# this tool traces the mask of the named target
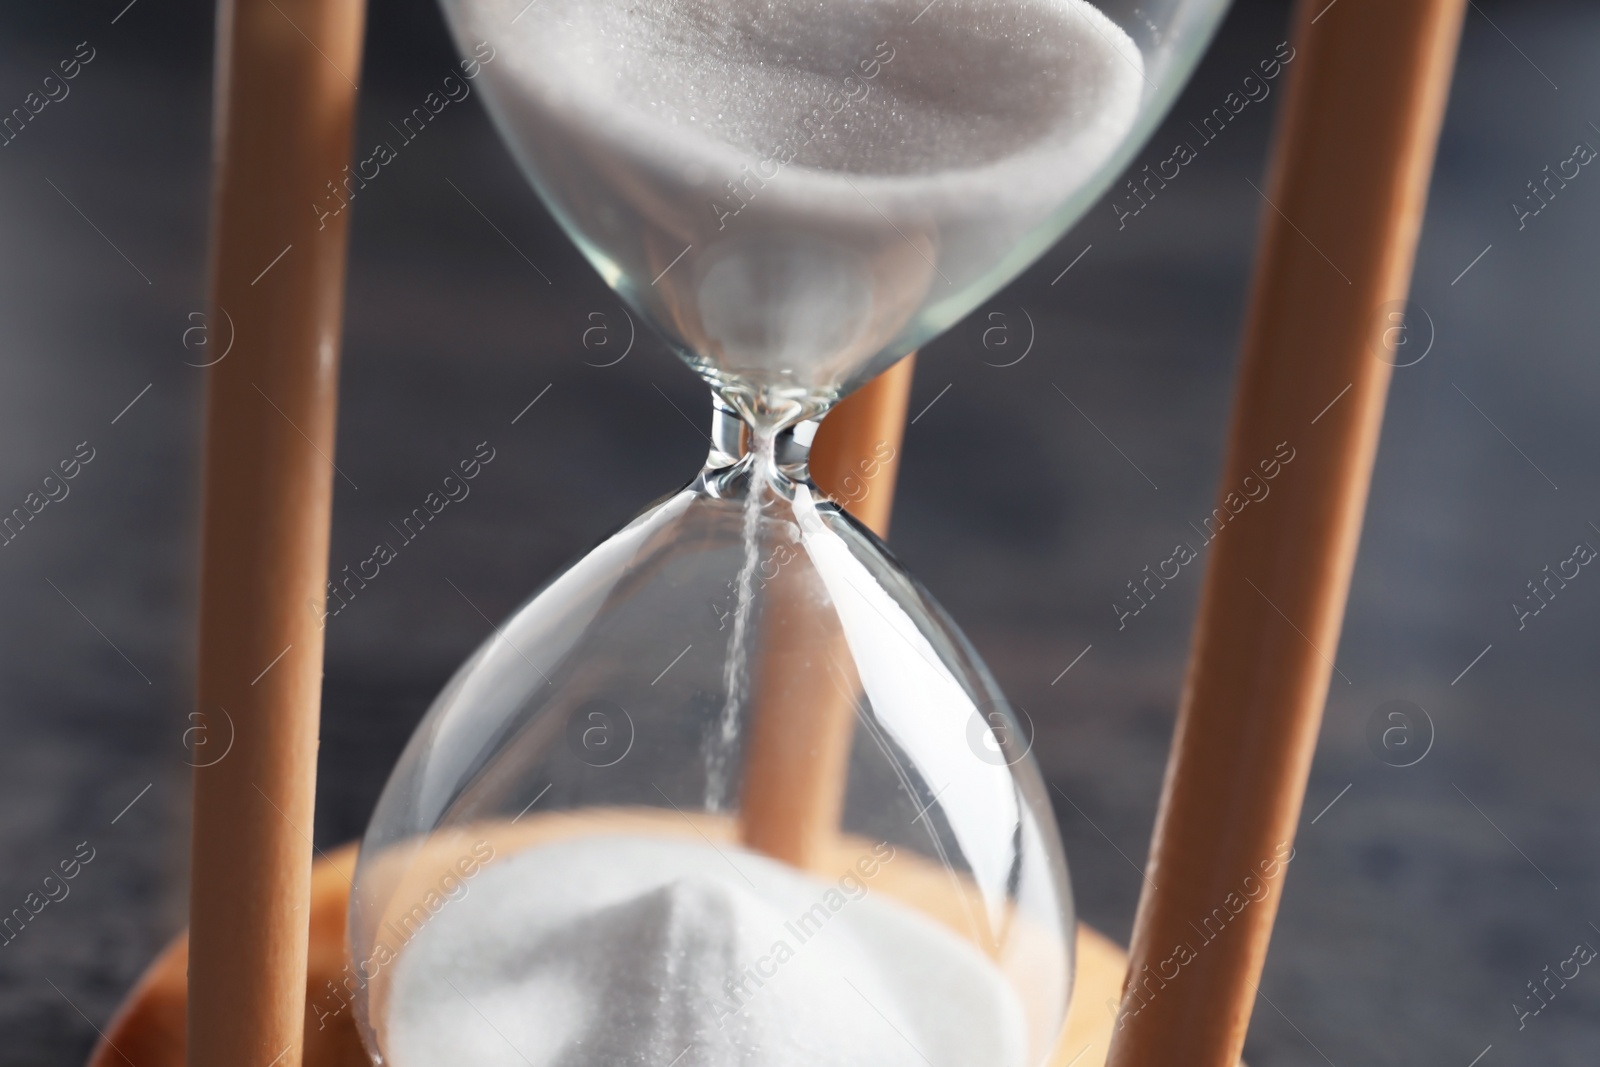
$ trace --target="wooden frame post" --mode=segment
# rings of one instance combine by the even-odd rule
[[[211,283],[204,472],[197,710],[206,737],[195,758],[186,1061],[193,1067],[299,1067],[304,1022],[316,748],[323,659],[322,615],[331,513],[336,392],[348,212],[326,210],[349,158],[364,17],[364,0],[222,0],[218,10]]]
[[[1111,1067],[1234,1067],[1241,1052],[1287,870],[1340,632],[1391,370],[1382,342],[1406,295],[1466,0],[1303,0],[1296,7],[1295,58],[1263,200],[1261,241],[1220,491],[1227,521],[1212,543],[1187,679],[1147,870],[1130,951],[1130,967],[1108,1062]],[[1259,494],[1268,485],[1271,493],[1243,509],[1235,501]]]

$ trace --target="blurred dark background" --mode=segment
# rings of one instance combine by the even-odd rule
[[[1581,140],[1600,147],[1600,10],[1590,4],[1481,2],[1470,10],[1412,291],[1434,333],[1427,358],[1396,373],[1344,637],[1285,901],[1245,1053],[1254,1065],[1592,1064],[1600,1047],[1600,978],[1585,971],[1520,1032],[1512,1005],[1581,941],[1600,946],[1600,717],[1595,716],[1600,579],[1585,571],[1520,632],[1511,603],[1583,541],[1600,547],[1596,336],[1600,177],[1585,171],[1521,231],[1510,203]],[[101,0],[0,9],[0,110],[8,110],[85,40],[95,58],[0,157],[0,500],[9,511],[84,440],[96,458],[0,557],[0,911],[9,911],[84,840],[96,855],[71,888],[0,952],[0,1064],[78,1064],[138,971],[184,922],[196,533],[201,360],[183,341],[204,301],[212,34],[211,5],[193,0]],[[1247,111],[1124,230],[1103,202],[1031,271],[921,355],[891,544],[965,628],[1011,696],[1038,724],[1036,750],[1053,784],[1082,916],[1124,941],[1132,920],[1200,582],[1189,571],[1120,632],[1111,603],[1212,505],[1254,235],[1273,98]],[[704,412],[704,388],[647,335],[614,367],[626,329],[616,301],[540,207],[475,103],[449,110],[356,200],[343,378],[333,568],[354,560],[482,439],[499,451],[464,501],[330,624],[316,839],[329,846],[358,836],[389,767],[430,698],[489,629],[451,582],[493,617],[699,466],[705,442],[672,406]],[[358,144],[421,100],[454,60],[432,0],[372,0]],[[1283,40],[1287,4],[1241,0],[1140,167]],[[1367,743],[1368,720],[1392,699],[1427,709],[1434,743],[1414,767],[1389,767]],[[615,330],[609,350],[584,346],[597,322]]]

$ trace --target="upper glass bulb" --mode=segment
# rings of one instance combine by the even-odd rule
[[[759,422],[810,416],[959,320],[1036,258],[1098,195],[1176,92],[1225,4],[1218,0],[864,0],[442,0],[459,41],[468,52],[485,41],[495,57],[482,66],[486,98],[503,134],[539,191],[602,275],[740,410]]]

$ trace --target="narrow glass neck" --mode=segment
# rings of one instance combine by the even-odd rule
[[[839,391],[831,389],[811,389],[792,385],[756,384],[744,379],[720,373],[708,373],[702,368],[698,368],[713,391],[713,403],[732,410],[754,431],[766,430],[775,436],[780,430],[808,421],[819,421],[840,399]]]
[[[795,482],[810,482],[808,463],[810,448],[820,423],[819,419],[806,420],[776,429],[753,427],[719,396],[713,394],[711,429],[709,436],[711,446],[706,465],[707,472],[722,471],[748,461],[752,468],[766,467],[775,476]]]

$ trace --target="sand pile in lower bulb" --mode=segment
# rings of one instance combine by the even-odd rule
[[[1025,1057],[1024,1023],[1018,1002],[998,970],[975,949],[926,919],[874,892],[858,877],[843,887],[824,883],[746,851],[662,840],[616,836],[583,839],[529,850],[489,869],[417,936],[396,964],[383,1045],[394,1067],[805,1067],[1022,1067]]]

